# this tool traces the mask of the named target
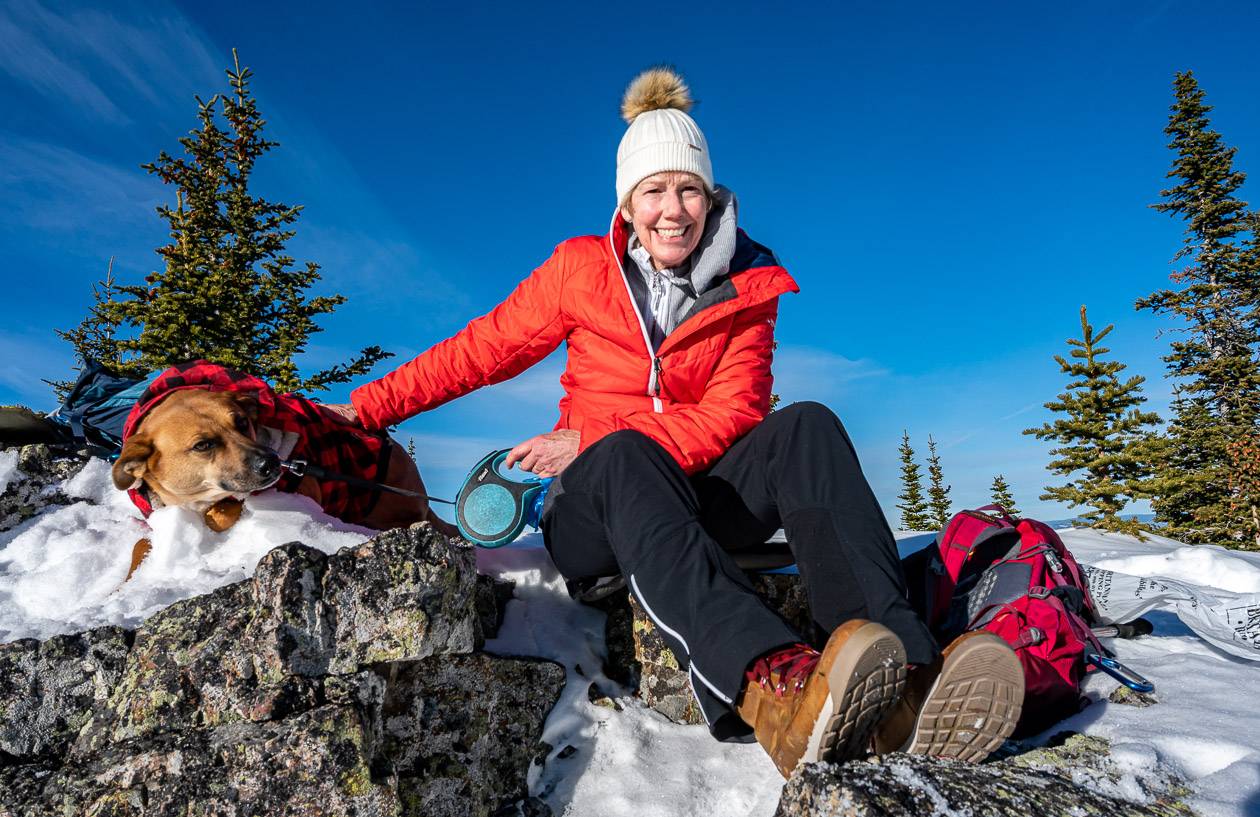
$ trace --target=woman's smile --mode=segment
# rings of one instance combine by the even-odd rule
[[[656,269],[678,268],[697,247],[703,230],[709,206],[709,194],[701,180],[692,173],[667,171],[649,176],[635,186],[623,211],[623,215],[630,223],[641,244],[648,250]]]

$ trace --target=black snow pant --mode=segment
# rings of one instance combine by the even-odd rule
[[[939,651],[927,628],[909,604],[894,537],[862,472],[854,447],[838,418],[823,405],[805,402],[777,410],[735,444],[705,472],[689,478],[662,446],[638,431],[620,431],[603,438],[577,457],[564,471],[542,521],[545,542],[559,571],[570,581],[620,574],[690,676],[692,687],[711,732],[719,739],[749,740],[750,728],[733,712],[748,666],[762,654],[803,639],[754,594],[751,583],[729,553],[760,546],[782,526],[803,580],[814,623],[825,635],[852,618],[870,619],[887,625],[904,643],[910,663],[929,663]]]

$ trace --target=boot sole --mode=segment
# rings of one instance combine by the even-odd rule
[[[905,685],[907,671],[905,650],[899,638],[887,628],[875,622],[868,622],[849,635],[842,645],[827,671],[828,696],[818,717],[800,763],[820,761],[841,762],[865,756],[868,752],[871,735],[888,710],[899,700]]]
[[[1024,678],[1021,663],[1006,642],[995,635],[987,633],[969,639],[946,658],[939,676],[925,700],[906,749],[908,753],[955,759],[972,763],[984,760],[1012,733],[1019,719],[1024,695]]]

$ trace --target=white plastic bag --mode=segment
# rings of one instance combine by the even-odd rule
[[[1175,613],[1190,629],[1213,645],[1233,655],[1260,662],[1260,594],[1239,594],[1217,588],[1198,586],[1162,577],[1144,578],[1083,565],[1090,592],[1102,616],[1115,622],[1126,622],[1152,610],[1167,610]]]

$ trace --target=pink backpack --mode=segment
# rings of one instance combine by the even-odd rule
[[[1080,566],[1054,530],[1040,521],[1015,519],[996,504],[956,514],[937,538],[939,552],[930,564],[926,599],[928,623],[943,645],[965,631],[983,628],[1000,636],[1015,649],[1025,673],[1025,700],[1015,736],[1035,734],[1083,707],[1080,689],[1088,664],[1107,654],[1090,627],[1100,621]]]

